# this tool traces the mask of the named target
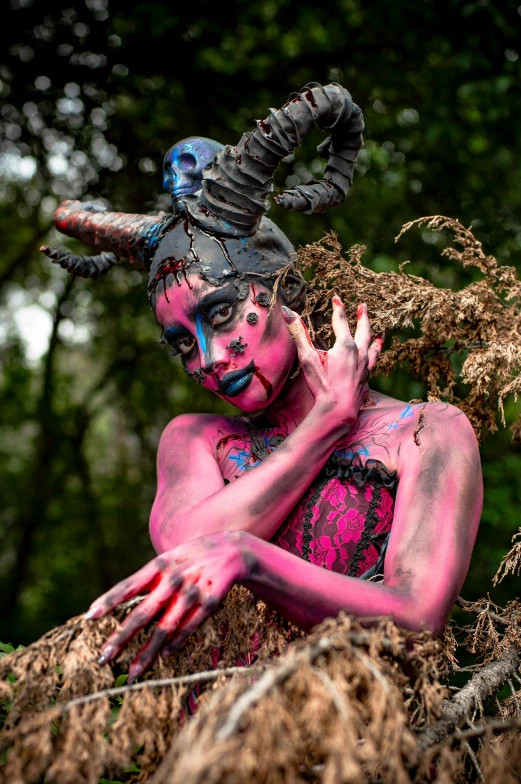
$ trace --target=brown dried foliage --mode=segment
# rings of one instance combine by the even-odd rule
[[[178,684],[134,690],[128,686],[116,718],[112,722],[110,698],[101,690],[112,687],[119,671],[126,668],[151,629],[145,631],[111,667],[100,668],[95,662],[101,644],[131,608],[120,609],[102,621],[88,622],[76,618],[25,649],[0,660],[0,674],[13,699],[0,742],[7,755],[3,778],[11,784],[36,784],[45,774],[45,781],[60,784],[97,784],[99,777],[119,775],[133,761],[141,770],[126,776],[125,781],[148,781],[154,784],[210,784],[214,782],[285,782],[319,780],[326,782],[428,782],[436,771],[437,781],[466,782],[473,765],[491,766],[490,755],[498,755],[506,771],[511,762],[508,749],[519,747],[519,733],[510,729],[513,719],[521,724],[519,703],[514,684],[519,663],[506,669],[502,682],[509,683],[512,691],[496,708],[496,719],[505,724],[504,743],[495,739],[498,726],[489,731],[483,717],[483,705],[477,694],[469,722],[479,713],[483,731],[474,752],[463,734],[449,724],[442,743],[421,744],[430,727],[447,720],[459,691],[451,696],[447,686],[451,672],[457,668],[456,649],[458,644],[450,628],[442,641],[430,634],[401,631],[389,619],[374,619],[371,624],[343,615],[326,621],[306,637],[289,643],[296,631],[242,588],[232,589],[222,607],[180,654],[156,665],[146,679],[169,678],[211,670],[213,646],[219,645],[223,656],[219,667],[230,667],[255,633],[262,635],[259,657],[265,669],[248,670],[202,684],[198,713],[180,726],[180,710],[191,687]],[[521,606],[515,601],[503,610],[485,601],[478,603],[459,602],[477,618],[472,625],[457,630],[469,649],[480,657],[479,668],[495,665],[520,641]],[[71,705],[69,701],[88,694],[90,701]],[[11,685],[5,680],[10,672],[17,678]]]
[[[510,395],[516,400],[521,391],[521,283],[514,267],[500,266],[494,258],[485,254],[480,242],[456,220],[439,216],[418,219],[405,225],[397,239],[414,226],[452,233],[457,247],[447,247],[441,255],[456,263],[479,270],[483,277],[458,291],[437,288],[427,280],[407,273],[404,263],[398,272],[375,273],[360,263],[366,249],[362,246],[354,246],[344,259],[336,234],[332,233],[319,242],[300,249],[294,264],[301,273],[311,270],[313,277],[304,314],[312,336],[319,336],[327,342],[331,340],[330,309],[331,292],[336,291],[346,304],[349,317],[354,320],[358,303],[367,302],[373,330],[376,334],[398,328],[417,327],[421,336],[401,341],[395,335],[390,346],[382,355],[377,366],[378,372],[388,375],[398,366],[405,367],[427,385],[429,399],[444,399],[457,405],[467,414],[479,438],[496,430],[496,409],[504,422],[504,402]],[[466,395],[458,398],[455,394],[457,375],[452,361],[457,356],[462,364],[460,380],[470,387]],[[521,416],[512,427],[513,440],[521,443]]]
[[[73,619],[25,649],[0,659],[0,698],[10,703],[0,740],[0,778],[14,784],[87,784],[97,784],[101,776],[161,784],[264,783],[322,781],[328,784],[432,782],[447,784],[482,780],[509,784],[521,779],[521,697],[516,693],[521,683],[521,603],[516,600],[499,609],[488,597],[475,603],[457,602],[474,620],[463,627],[448,625],[442,642],[428,633],[408,633],[384,618],[368,624],[344,615],[326,621],[305,638],[243,589],[235,586],[214,616],[195,634],[181,653],[155,664],[139,691],[124,686],[120,705],[107,692],[127,667],[152,630],[143,630],[110,667],[95,664],[101,645],[135,604],[135,600],[98,622]],[[496,429],[495,407],[502,413],[505,399],[520,393],[521,337],[521,285],[512,267],[501,267],[457,221],[436,217],[408,223],[452,231],[460,251],[450,247],[443,253],[455,262],[476,267],[484,278],[457,292],[441,290],[407,272],[375,274],[361,265],[364,248],[353,248],[345,261],[335,235],[301,250],[293,267],[301,271],[311,268],[316,273],[305,313],[311,333],[329,341],[329,292],[337,290],[354,318],[357,302],[367,302],[375,331],[416,325],[421,337],[393,343],[380,360],[379,368],[388,374],[400,363],[426,381],[430,398],[444,398],[462,407],[479,434]],[[191,673],[200,680],[199,708],[194,718],[181,713],[192,685],[180,682],[152,686],[151,680],[180,678]],[[263,668],[228,673],[255,634],[261,638],[258,659]],[[499,568],[496,581],[521,569],[521,542],[516,543]],[[463,359],[461,379],[471,387],[465,399],[455,398],[456,375],[450,358],[454,353]],[[210,681],[214,648],[220,648],[222,674]],[[459,668],[460,648],[474,664]],[[513,427],[514,439],[521,440],[520,419]],[[467,684],[450,685],[454,678],[468,678]],[[123,773],[132,762],[140,770]]]

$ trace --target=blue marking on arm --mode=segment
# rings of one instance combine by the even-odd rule
[[[196,315],[196,333],[199,343],[202,355],[202,358],[206,357],[207,349],[207,345],[205,336],[203,332],[201,315],[198,312]]]

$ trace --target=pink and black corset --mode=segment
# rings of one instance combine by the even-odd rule
[[[272,538],[273,543],[312,563],[332,571],[363,579],[367,579],[383,572],[383,564],[393,519],[395,495],[398,481],[396,471],[390,472],[381,461],[368,459],[363,465],[359,456],[345,457],[334,454],[292,512]]]

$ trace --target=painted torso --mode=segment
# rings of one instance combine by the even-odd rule
[[[397,459],[400,441],[406,435],[411,436],[411,424],[418,421],[418,410],[422,405],[409,405],[392,401],[391,405],[381,405],[362,411],[353,433],[337,446],[329,460],[295,507],[271,539],[274,544],[326,569],[355,577],[368,577],[381,572],[386,545],[393,521],[394,501],[398,482]],[[223,418],[216,422],[213,438],[216,459],[226,483],[233,482],[256,467],[284,441],[289,430],[283,420],[279,426],[263,427],[238,417]]]

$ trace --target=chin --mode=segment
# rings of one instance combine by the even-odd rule
[[[273,403],[279,394],[285,382],[285,378],[279,379],[276,387],[273,387],[271,382],[262,377],[262,382],[256,374],[248,388],[239,394],[234,396],[227,396],[217,392],[216,393],[220,398],[235,406],[245,413],[253,413],[263,410]]]

